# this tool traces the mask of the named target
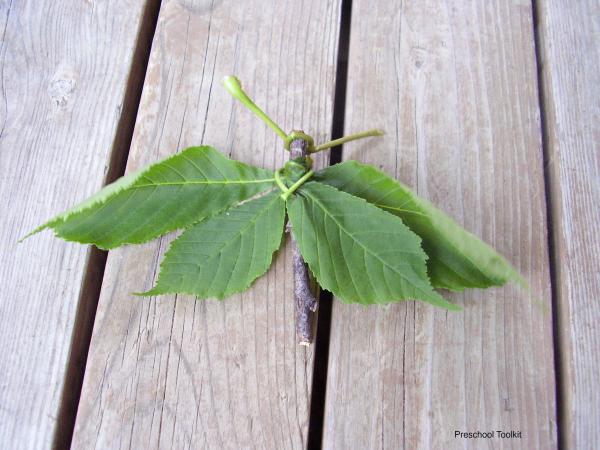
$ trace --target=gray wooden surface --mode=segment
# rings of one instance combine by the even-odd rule
[[[327,391],[324,448],[556,448],[556,428],[551,313],[541,139],[531,4],[488,2],[389,1],[374,7],[368,0],[354,0],[345,129],[347,134],[376,124],[389,132],[383,140],[345,147],[344,157],[374,164],[408,184],[507,257],[531,283],[531,294],[512,286],[447,295],[465,310],[454,314],[412,302],[376,309],[334,302]],[[454,431],[490,430],[521,431],[523,438],[516,441],[456,439]]]
[[[348,0],[307,1],[163,0],[148,64],[139,58],[140,38],[153,30],[147,13],[152,0],[123,4],[113,1],[60,2],[0,1],[1,52],[0,81],[0,448],[48,448],[67,444],[72,430],[64,427],[64,410],[78,408],[72,448],[306,448],[309,431],[328,449],[362,448],[593,448],[600,439],[599,333],[600,245],[596,226],[600,196],[600,51],[600,1],[563,2],[556,0],[352,1],[349,33],[340,21],[349,10]],[[277,137],[228,95],[219,85],[223,75],[237,74],[253,97],[287,130],[302,128],[319,142],[327,140],[333,122],[344,119],[346,134],[374,127],[386,129],[386,137],[345,145],[342,157],[372,163],[405,182],[505,255],[530,282],[530,291],[512,287],[447,295],[465,310],[453,314],[410,302],[384,307],[360,307],[333,302],[331,330],[329,352],[295,345],[289,245],[280,252],[271,271],[246,293],[224,300],[199,302],[185,295],[147,299],[130,295],[153,285],[159,262],[174,234],[144,245],[110,251],[105,269],[86,247],[59,241],[46,232],[17,245],[16,240],[41,222],[95,192],[119,166],[119,156],[129,148],[127,128],[138,106],[131,93],[147,70],[126,169],[130,172],[191,145],[210,144],[234,158],[267,168],[280,167],[287,158]],[[309,428],[314,362],[329,361],[325,396]],[[521,430],[521,440],[455,440],[454,431]],[[338,48],[350,39],[345,110],[334,111],[334,95],[345,61]],[[85,355],[92,324],[93,330],[81,396],[67,375]],[[100,301],[94,322],[82,320]],[[324,153],[316,165],[328,163]]]
[[[248,291],[222,302],[215,300],[196,302],[193,297],[137,298],[130,293],[150,288],[158,271],[159,261],[173,235],[145,245],[127,247],[110,252],[91,347],[74,438],[75,448],[305,448],[306,442],[314,349],[296,345],[292,297],[293,287],[289,246],[280,252],[271,270]],[[238,74],[251,95],[287,130],[303,125],[320,140],[328,138],[332,115],[340,2],[317,0],[305,3],[275,1],[221,2],[211,7],[204,2],[163,1],[127,169],[134,170],[191,145],[210,144],[236,159],[262,167],[279,168],[288,158],[278,137],[230,97],[219,83],[225,75]],[[292,61],[300,55],[310,66],[295,65]]]
[[[68,1],[0,1],[1,70],[0,114],[0,448],[49,448],[57,431],[62,395],[70,396],[71,385],[64,385],[71,343],[77,348],[79,331],[74,327],[79,302],[95,302],[85,290],[87,247],[60,241],[47,232],[17,244],[17,240],[57,213],[92,194],[103,185],[113,151],[119,151],[119,128],[128,109],[124,102],[145,1],[131,1],[124,10],[117,3]],[[87,271],[88,281],[87,288],[94,284],[94,274]]]
[[[591,448],[600,442],[600,390],[596,387],[600,372],[600,333],[598,329],[600,322],[600,240],[598,229],[600,194],[600,1],[567,2],[542,0],[539,9],[539,29],[543,91],[543,103],[546,121],[550,202],[553,222],[556,276],[555,281],[558,306],[557,317],[561,378],[563,429],[564,443],[567,448]]]

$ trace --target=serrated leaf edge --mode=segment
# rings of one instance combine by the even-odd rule
[[[360,163],[354,160],[349,160],[325,168],[314,174],[318,181],[318,177],[328,170],[333,168],[337,165],[342,165],[352,166],[362,171],[363,170],[371,169],[381,174],[382,178],[376,181],[386,178],[390,180],[396,184],[410,195],[413,201],[418,204],[421,201],[426,203],[436,210],[446,219],[454,223],[466,233],[471,236],[490,249],[504,261],[510,269],[510,277],[505,281],[492,282],[489,286],[466,286],[458,288],[447,286],[438,286],[430,281],[430,284],[437,289],[444,289],[453,292],[463,292],[467,289],[485,289],[493,286],[498,287],[505,285],[509,281],[513,281],[525,290],[530,291],[529,285],[527,281],[513,266],[508,260],[489,244],[482,239],[459,224],[449,215],[425,198],[420,197],[407,186],[398,180],[382,171],[373,165]],[[426,214],[400,208],[389,207],[378,203],[373,203],[367,202],[382,210],[399,218],[399,216],[389,211],[401,211],[409,214],[421,216],[430,219]],[[446,240],[458,254],[459,250],[453,240]],[[471,263],[472,267],[478,270],[479,265],[466,256],[464,257]],[[341,191],[345,192],[342,188]],[[418,235],[414,230],[413,232]],[[405,224],[409,229],[409,226]]]
[[[285,227],[285,217],[284,224],[282,228],[279,241],[276,250],[270,255],[270,259],[265,271],[259,274],[244,287],[224,294],[205,297],[200,296],[196,293],[183,290],[176,291],[168,290],[157,292],[153,292],[159,284],[161,273],[167,256],[173,245],[178,240],[179,236],[171,242],[160,264],[158,277],[153,288],[144,292],[132,293],[132,295],[143,297],[153,297],[161,295],[187,295],[192,296],[199,300],[216,299],[221,301],[235,294],[245,291],[269,270],[273,262],[274,255],[280,250],[283,239]],[[231,209],[238,207],[242,204],[265,196],[273,192],[273,189],[265,192],[261,195],[256,195],[251,198],[224,209],[198,221],[185,228],[182,234],[189,228],[213,217],[222,214]],[[281,200],[277,195],[273,201]],[[285,213],[285,205],[284,207],[284,215]]]
[[[436,303],[430,300],[415,298],[407,298],[377,301],[374,303],[382,305],[396,303],[403,301],[418,301],[425,302],[434,306],[442,308],[451,311],[462,311],[461,307],[452,303],[445,299],[438,293],[433,289],[435,289],[431,283],[428,273],[425,271],[424,279],[432,288],[433,292],[437,293],[443,302]],[[418,240],[419,250],[425,261],[428,261],[428,256],[421,246],[422,238],[412,231],[401,219],[401,218],[382,209],[378,208],[384,213],[389,215],[395,219],[399,220],[407,229],[413,233]],[[332,186],[318,181],[313,181],[310,183],[317,183],[352,197],[370,205],[375,206],[363,199],[343,191],[339,190]],[[357,302],[346,300],[340,295],[332,291],[330,291],[344,303],[347,304],[359,304],[365,306],[373,305],[370,303]],[[320,287],[327,290],[323,285],[318,275],[311,270],[311,273],[318,282]],[[302,187],[294,194],[296,195],[305,196]],[[292,234],[294,230],[292,226]]]

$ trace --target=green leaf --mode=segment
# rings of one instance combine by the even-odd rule
[[[265,273],[271,264],[273,254],[280,246],[283,230],[285,214],[285,205],[278,190],[264,196],[251,200],[202,221],[189,228],[170,246],[160,267],[160,272],[155,288],[140,295],[155,295],[171,293],[184,293],[194,295],[200,298],[216,297],[221,299],[234,293],[243,291],[258,277]]]
[[[189,225],[272,187],[274,179],[272,172],[228,159],[218,151],[208,146],[193,147],[135,173],[126,176],[107,186],[83,203],[54,218],[31,233],[36,233],[47,228],[52,228],[58,236],[66,240],[95,244],[98,248],[108,249],[130,243],[143,243],[166,233]]]
[[[420,246],[420,238],[406,227],[400,219],[358,198],[321,183],[310,182],[303,185],[288,202],[287,208],[293,232],[303,256],[320,285],[346,302],[354,302],[366,304],[385,303],[409,299],[423,300],[437,306],[453,309],[460,309],[442,298],[430,285],[426,271],[426,256]]]
[[[468,288],[481,288],[504,285],[510,278],[525,284],[521,277],[509,263],[492,248],[467,231],[429,202],[415,195],[409,188],[372,166],[360,164],[354,161],[349,161],[326,168],[315,175],[315,179],[363,199],[401,218],[411,230],[418,234],[423,240],[422,245],[429,258],[428,263],[428,272],[433,286],[458,291]]]

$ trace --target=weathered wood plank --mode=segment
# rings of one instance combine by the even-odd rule
[[[77,317],[85,317],[95,300],[87,296],[93,287],[95,275],[91,269],[85,284],[88,248],[59,241],[46,232],[17,245],[17,240],[47,219],[91,194],[102,186],[109,171],[111,154],[118,154],[126,137],[130,110],[130,90],[135,88],[135,79],[143,77],[144,67],[134,63],[146,25],[143,15],[148,2],[144,0],[131,1],[125,9],[114,2],[1,1],[0,6],[1,65],[0,116],[0,205],[0,245],[2,256],[0,263],[0,448],[49,448],[60,430],[62,396],[69,401],[71,394],[77,395],[77,386],[64,384],[70,354],[75,360],[80,349],[79,329],[74,329]]]
[[[597,388],[600,363],[597,353],[600,348],[600,305],[597,300],[600,293],[600,237],[597,231],[598,207],[600,200],[600,50],[598,46],[600,35],[600,3],[596,0],[573,2],[543,0],[538,2],[538,32],[541,54],[540,63],[542,78],[548,158],[548,169],[553,225],[554,254],[556,271],[560,357],[562,402],[561,415],[561,441],[569,448],[590,448],[598,443],[600,436],[600,393]]]
[[[303,448],[306,441],[312,370],[312,350],[296,345],[290,248],[279,253],[273,268],[247,292],[223,301],[196,301],[190,297],[139,298],[130,294],[150,287],[157,273],[159,261],[173,235],[147,245],[127,247],[110,252],[94,330],[74,438],[75,448],[159,448]],[[214,2],[163,1],[128,165],[128,172],[191,145],[208,143],[239,160],[274,169],[288,159],[277,136],[231,99],[219,83],[224,75],[237,74],[251,94],[285,129],[303,127],[320,141],[328,137],[331,127],[340,5],[338,1],[278,1]]]
[[[377,3],[355,0],[353,4],[345,133],[377,126],[387,130],[385,139],[344,146],[344,158],[373,163],[404,181],[508,257],[531,283],[531,295],[512,286],[486,291],[477,290],[449,297],[465,308],[462,313],[450,313],[412,302],[386,307],[348,306],[335,301],[333,309],[323,448],[552,448],[556,446],[555,407],[550,290],[539,108],[531,6],[529,2],[481,1],[394,1]],[[521,430],[521,440],[454,439],[454,431]]]

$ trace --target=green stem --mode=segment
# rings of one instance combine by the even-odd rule
[[[222,80],[223,85],[228,92],[262,120],[264,122],[273,130],[285,141],[287,140],[287,134],[263,111],[252,101],[242,88],[239,80],[234,76],[227,76]]]
[[[314,174],[314,170],[310,170],[305,174],[288,189],[284,191],[281,197],[286,202],[290,195],[294,193],[302,184]]]
[[[345,143],[351,141],[368,137],[383,136],[384,132],[378,129],[373,129],[363,132],[354,134],[337,139],[319,145],[315,147],[312,153],[318,152],[329,148],[344,144]]]
[[[281,179],[280,172],[284,169],[282,168],[274,172],[275,181],[278,186],[282,192],[283,193],[282,195],[288,192],[288,188],[285,185]]]

